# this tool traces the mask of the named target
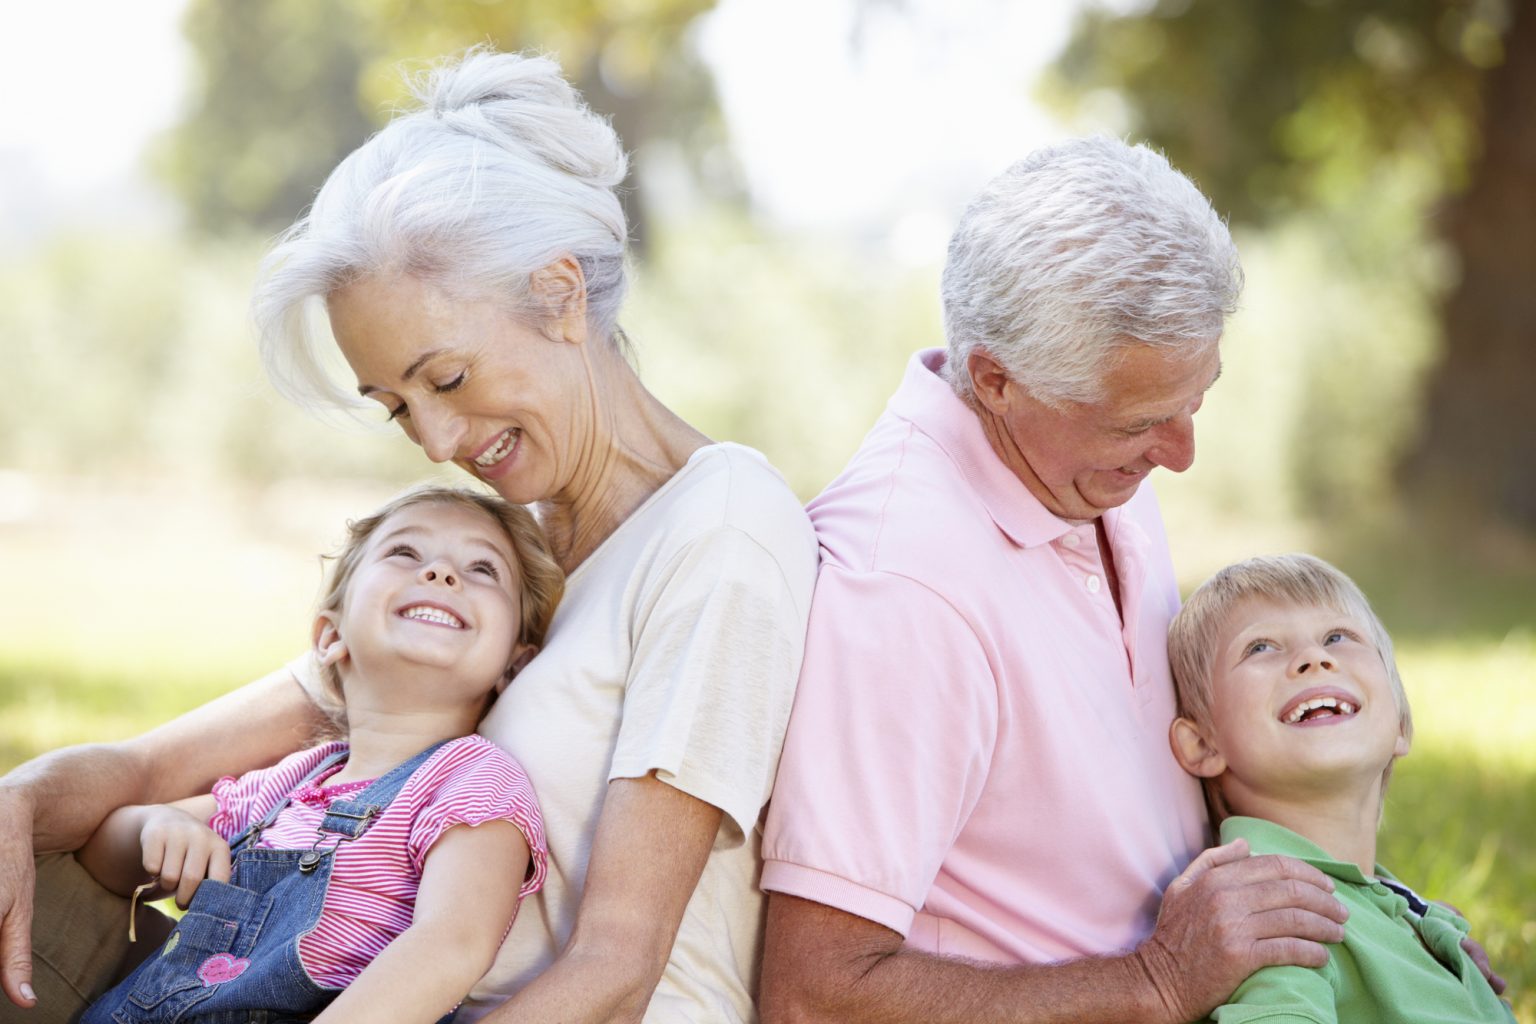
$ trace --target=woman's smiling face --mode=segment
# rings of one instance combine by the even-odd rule
[[[579,343],[550,337],[492,300],[460,297],[410,274],[363,277],[332,292],[326,301],[333,333],[358,382],[359,393],[378,402],[433,462],[451,461],[490,484],[504,499],[523,504],[554,497],[571,478],[575,451],[589,382]]]

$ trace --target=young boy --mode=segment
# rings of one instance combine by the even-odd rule
[[[1412,730],[1410,713],[1386,631],[1352,581],[1330,565],[1308,555],[1254,558],[1222,569],[1195,592],[1170,626],[1169,655],[1178,691],[1180,717],[1171,726],[1172,749],[1183,768],[1203,780],[1213,823],[1219,823],[1222,843],[1244,836],[1254,852],[1295,856],[1331,876],[1350,913],[1343,942],[1333,946],[1323,968],[1269,967],[1254,973],[1210,1019],[1224,1023],[1261,1020],[1271,1024],[1333,1024],[1337,1022],[1512,1022],[1513,1016],[1460,946],[1468,924],[1453,912],[1423,900],[1374,862],[1385,788],[1395,759],[1408,753]]]

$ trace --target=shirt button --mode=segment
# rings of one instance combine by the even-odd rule
[[[1075,533],[1070,532],[1062,536],[1062,544],[1069,548],[1077,548],[1081,542],[1079,536]]]
[[[1090,593],[1098,593],[1101,587],[1101,581],[1099,576],[1095,575],[1089,575],[1086,579],[1086,586]]]

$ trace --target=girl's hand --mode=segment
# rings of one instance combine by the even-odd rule
[[[184,909],[188,906],[204,877],[227,883],[230,877],[230,853],[228,844],[203,821],[177,806],[159,805],[147,809],[139,835],[144,870],[157,879],[162,892],[175,894],[177,905]]]

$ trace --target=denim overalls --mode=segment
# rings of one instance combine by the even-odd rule
[[[292,799],[292,792],[231,842],[232,868],[230,884],[204,879],[186,914],[158,952],[88,1009],[79,1024],[285,1024],[312,1019],[340,992],[315,985],[300,962],[298,941],[317,925],[330,879],[335,851],[341,843],[359,837],[388,805],[417,768],[440,747],[438,743],[387,773],[352,799],[333,801],[309,850],[256,849],[255,841]],[[324,760],[305,780],[306,784],[347,756],[345,749]]]

